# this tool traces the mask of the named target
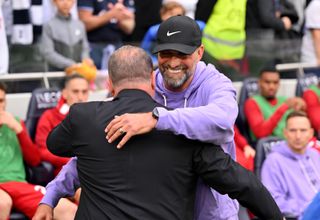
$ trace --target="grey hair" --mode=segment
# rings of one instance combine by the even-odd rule
[[[108,64],[108,68],[109,76],[114,86],[118,86],[123,83],[129,82],[144,83],[150,82],[151,76],[153,69],[152,61],[149,55],[142,49],[138,47],[129,45],[125,45],[116,50],[110,57]]]

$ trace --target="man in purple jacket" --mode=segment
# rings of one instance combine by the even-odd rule
[[[190,139],[195,139],[220,145],[235,159],[235,149],[233,141],[233,127],[238,111],[235,91],[230,80],[216,70],[214,66],[206,64],[200,61],[205,50],[201,42],[201,32],[196,22],[185,16],[174,16],[162,23],[159,28],[157,40],[158,44],[154,51],[158,53],[159,68],[156,72],[156,91],[155,100],[164,105],[176,109],[169,111],[163,108],[155,108],[153,112],[138,114],[125,114],[118,117],[107,126],[107,138],[110,143],[123,134],[122,139],[117,146],[120,148],[134,135],[146,133],[155,128],[159,130],[168,130],[185,136]],[[195,212],[195,219],[202,220],[231,220],[238,219],[238,203],[227,196],[219,194],[199,181],[197,193]],[[47,192],[42,203],[49,204],[52,208],[57,203],[59,198],[73,193],[68,187],[73,188],[78,182],[75,161],[71,161],[60,175],[51,183],[47,187]]]
[[[319,154],[315,149],[308,147],[309,140],[313,135],[313,131],[309,120],[304,112],[291,112],[288,116],[286,122],[286,126],[284,130],[286,141],[281,142],[273,147],[271,152],[267,157],[262,168],[262,181],[274,198],[284,216],[293,217],[299,219],[302,217],[304,211],[320,189],[320,158]]]

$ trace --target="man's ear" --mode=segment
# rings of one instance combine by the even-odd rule
[[[199,62],[202,58],[204,53],[204,47],[202,43],[201,45],[198,49],[197,51],[198,55],[198,60]]]
[[[156,87],[156,81],[155,77],[156,77],[155,71],[152,71],[151,76],[151,86],[154,91]]]
[[[111,77],[107,77],[106,85],[107,89],[112,95],[113,97],[115,93],[113,84],[110,78]]]

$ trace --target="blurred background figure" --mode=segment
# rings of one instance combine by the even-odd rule
[[[307,107],[307,113],[312,125],[312,126],[317,134],[318,138],[320,134],[320,119],[319,115],[320,111],[320,82],[318,82],[318,85],[313,85],[303,93],[303,99],[305,100]]]
[[[57,125],[65,118],[69,111],[70,106],[76,103],[86,102],[88,100],[89,92],[89,85],[87,80],[83,77],[79,75],[75,74],[69,76],[66,78],[64,88],[63,88],[61,97],[56,107],[51,109],[46,110],[41,116],[37,125],[36,133],[35,138],[35,142],[40,148],[41,156],[43,160],[49,162],[55,166],[55,175],[59,172],[63,165],[69,161],[69,158],[65,158],[56,156],[49,152],[47,148],[46,141],[47,137],[52,129]]]
[[[20,211],[30,219],[32,218],[40,201],[45,193],[45,189],[44,187],[31,184],[26,181],[26,172],[24,162],[29,166],[33,167],[39,165],[41,162],[41,157],[39,149],[32,141],[22,120],[13,116],[10,112],[6,111],[6,86],[0,81],[0,162],[0,214],[0,219],[5,220],[9,218],[9,214],[12,208]],[[59,204],[55,212],[57,219],[61,219],[65,220],[74,218],[76,210],[76,206],[64,198]]]
[[[164,5],[171,2],[175,2],[179,4],[183,7],[185,11],[185,15],[194,19],[195,19],[195,14],[197,6],[197,4],[198,0],[187,0],[189,1],[181,0],[163,0],[162,3],[162,5]]]
[[[86,31],[84,26],[82,22],[71,17],[70,11],[75,1],[73,0],[53,0],[54,3],[57,9],[57,12],[54,18],[44,25],[43,30],[42,36],[41,49],[45,59],[49,66],[49,71],[63,71],[68,68],[74,68],[82,62],[90,66],[94,65],[92,61],[89,56],[89,45],[87,40]]]
[[[312,0],[306,9],[305,12],[306,17],[305,18],[305,31],[302,42],[301,53],[301,62],[313,63],[314,64],[320,65],[320,12],[319,14],[320,8],[320,1],[318,0]],[[318,77],[319,75],[320,77],[320,71],[318,71],[319,73]]]
[[[247,73],[246,68],[242,62],[242,58],[244,57],[245,47],[245,41],[246,37],[245,32],[246,2],[246,0],[239,0],[235,1],[231,0],[218,0],[213,7],[213,9],[204,29],[202,41],[206,49],[204,59],[205,62],[213,63],[216,67],[219,70],[225,74],[231,79],[235,79],[238,74],[242,72]]]
[[[107,69],[108,58],[114,50],[122,45],[124,36],[131,34],[135,26],[134,13],[134,0],[108,0],[95,2],[91,0],[78,0],[78,6],[79,18],[84,22],[90,44],[90,56],[98,69]]]
[[[262,166],[262,181],[272,195],[284,216],[300,219],[302,216],[304,211],[313,199],[320,189],[320,157],[318,152],[314,149],[308,147],[308,143],[313,135],[313,130],[309,120],[304,112],[294,111],[288,115],[284,132],[285,140],[273,146],[271,152],[266,158]]]
[[[267,63],[265,67],[261,70],[259,79],[258,83],[259,89],[259,94],[251,97],[245,101],[244,110],[245,115],[248,121],[249,126],[252,139],[255,141],[260,138],[271,136],[276,136],[284,139],[283,131],[285,124],[286,116],[293,110],[306,111],[306,105],[303,99],[299,97],[292,97],[290,98],[282,96],[277,96],[280,84],[280,73],[276,70],[274,62],[270,62],[272,63]]]
[[[0,49],[0,58],[1,56],[0,63],[0,75],[6,73],[8,73],[9,58],[8,49],[7,39],[5,27],[4,17],[2,12],[2,8],[3,2],[5,0],[0,0]]]
[[[253,171],[254,167],[254,163],[255,151],[248,143],[248,142],[245,138],[240,132],[240,131],[237,126],[234,126],[234,139],[236,147],[236,154],[237,162],[247,169],[248,170]]]

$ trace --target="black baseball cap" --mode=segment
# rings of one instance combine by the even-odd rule
[[[166,20],[161,23],[158,30],[157,35],[157,43],[155,47],[152,52],[155,53],[166,50],[174,50],[186,54],[192,54],[201,44],[201,39],[202,35],[199,26],[196,21],[189,17],[185,16],[173,16]]]

